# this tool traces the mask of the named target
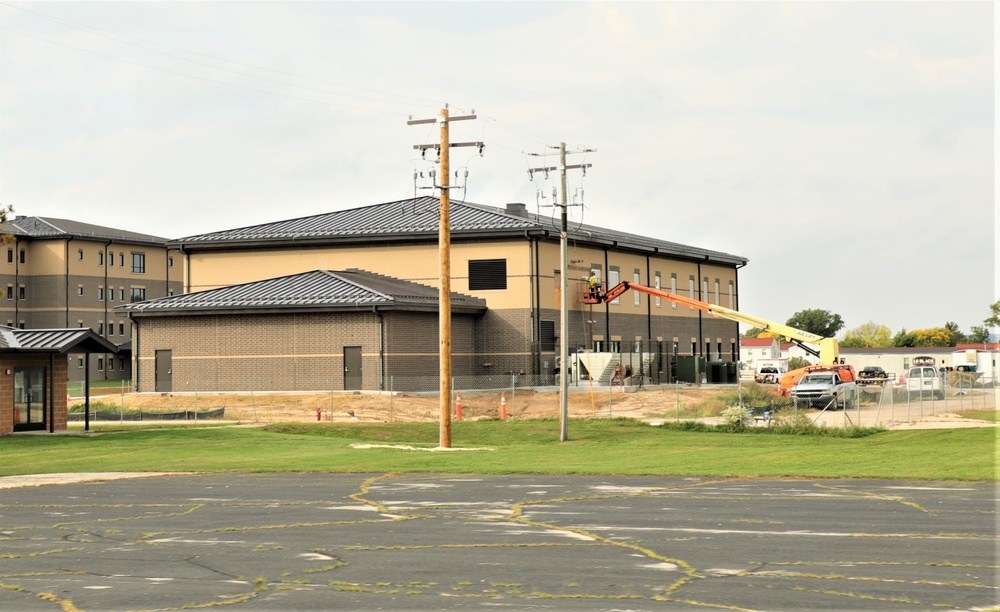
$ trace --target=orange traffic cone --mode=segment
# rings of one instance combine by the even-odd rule
[[[507,413],[505,395],[503,391],[501,394],[501,401],[500,416],[501,420],[507,420]]]
[[[456,420],[461,422],[462,418],[462,412],[461,397],[460,393],[456,393]]]

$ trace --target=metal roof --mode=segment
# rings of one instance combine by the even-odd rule
[[[0,352],[92,353],[117,353],[117,347],[88,328],[44,329],[22,329],[0,326]]]
[[[438,289],[436,288],[357,269],[342,271],[317,270],[276,278],[134,303],[116,307],[116,311],[136,315],[175,314],[190,314],[206,312],[242,312],[311,310],[316,311],[349,311],[377,309],[438,311]],[[452,312],[481,312],[487,309],[485,300],[452,292]]]
[[[84,239],[164,246],[168,239],[155,236],[85,223],[78,221],[45,217],[18,217],[3,224],[3,230],[18,236],[28,237],[37,239],[58,238],[71,238]]]
[[[193,250],[221,248],[300,245],[304,243],[325,244],[422,238],[433,239],[438,233],[440,201],[436,198],[426,196],[415,198],[187,237],[170,241],[169,246]],[[451,235],[454,239],[491,237],[496,238],[531,235],[544,239],[558,240],[558,230],[552,219],[527,212],[523,206],[502,209],[469,202],[452,200],[450,210]],[[568,234],[575,243],[615,247],[697,260],[706,260],[733,265],[746,265],[745,257],[590,225],[574,225]]]

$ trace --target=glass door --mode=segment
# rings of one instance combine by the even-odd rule
[[[46,367],[15,367],[14,372],[14,431],[44,430],[46,425],[47,401],[45,386]]]

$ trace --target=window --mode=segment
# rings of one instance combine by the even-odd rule
[[[125,358],[123,357],[119,357],[119,370],[124,372],[125,368]]]
[[[698,298],[702,301],[705,301],[709,299],[708,277],[704,277],[702,281],[702,286],[701,293]]]
[[[107,367],[108,371],[113,371],[114,369],[114,359],[113,357],[109,357],[107,363]]]
[[[7,259],[8,263],[13,263],[14,259],[14,254],[13,256],[14,251],[13,248],[8,248],[7,251]]]
[[[21,300],[25,300],[26,298],[26,289],[24,285],[22,285],[18,287],[18,299]]]
[[[104,325],[103,321],[98,323],[97,334],[100,335],[104,336]]]
[[[655,281],[654,286],[657,290],[661,289],[661,277],[660,272],[655,272]],[[662,298],[658,296],[655,299],[655,307],[661,307]]]
[[[615,267],[609,267],[608,278],[608,282],[605,289],[610,288],[617,286],[620,282],[620,272],[619,268]],[[620,304],[620,298],[616,298],[610,303],[615,304]]]
[[[468,265],[469,291],[485,290],[503,290],[507,288],[506,259],[491,259],[489,260],[469,260]]]
[[[108,256],[108,263],[109,267],[113,267],[114,265],[114,253],[109,251]]]
[[[26,253],[23,249],[19,251],[19,262],[23,264],[24,263],[26,262]]]
[[[78,285],[77,290],[77,295],[79,296],[83,296],[84,294],[84,290],[83,285]]]
[[[120,288],[119,293],[120,297],[119,301],[123,302],[124,304],[125,300],[125,292],[124,288]]]
[[[145,288],[133,287],[131,290],[131,302],[137,302],[145,300]]]
[[[641,306],[641,297],[639,291],[633,291],[634,301],[634,306]],[[637,268],[635,271],[634,269],[633,280],[634,284],[639,285],[640,283],[640,272]]]
[[[119,334],[120,336],[124,336],[125,335],[124,328],[124,323],[119,323]]]
[[[671,288],[670,292],[676,294],[677,292],[677,275],[673,273],[671,275]],[[671,308],[677,308],[677,303],[672,301]]]
[[[696,298],[695,291],[695,276],[689,276],[689,297]],[[689,309],[695,309],[692,305]]]
[[[108,335],[113,337],[115,330],[114,322],[109,322],[108,325]],[[110,368],[110,364],[109,362],[109,366]]]
[[[104,288],[99,286],[98,291],[98,300],[100,301],[104,301]]]
[[[84,358],[80,357],[79,357],[77,361],[77,367],[79,368],[83,368],[84,364]]]
[[[131,252],[132,264],[132,273],[145,274],[145,254],[140,252]]]
[[[714,284],[715,300],[715,304],[721,305],[720,284],[720,280],[715,278]]]
[[[119,255],[119,265],[124,268],[124,252],[120,252]]]
[[[540,347],[542,351],[555,351],[556,346],[555,337],[555,321],[543,321],[545,320],[539,322],[539,333]]]
[[[168,267],[173,267],[173,257],[168,255],[167,262]]]
[[[103,250],[98,252],[97,262],[99,266],[103,266],[104,264],[104,254]]]
[[[98,357],[97,360],[97,370],[99,371],[103,371],[104,369],[104,358],[102,357]]]
[[[8,300],[13,300],[13,288],[12,284],[7,286],[6,296]]]
[[[84,258],[84,253],[82,249],[78,249],[78,255],[77,259],[81,262]]]
[[[728,302],[729,300],[728,307],[731,309],[735,309],[734,294],[734,282],[729,280],[728,286],[729,290],[728,297]]]

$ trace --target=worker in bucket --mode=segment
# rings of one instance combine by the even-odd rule
[[[590,298],[597,299],[599,296],[599,278],[593,271],[588,280]]]

